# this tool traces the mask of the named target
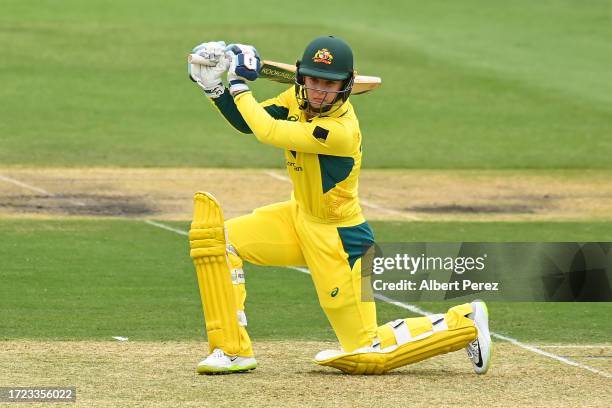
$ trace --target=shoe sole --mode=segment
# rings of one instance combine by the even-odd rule
[[[242,367],[237,366],[229,368],[218,368],[206,366],[199,366],[196,370],[198,374],[213,375],[222,375],[227,374],[242,373],[250,371],[256,369],[256,364]]]
[[[474,302],[477,302],[481,304],[486,318],[487,325],[488,343],[489,347],[488,358],[485,360],[480,372],[475,372],[478,374],[485,374],[489,369],[491,364],[493,348],[493,345],[491,340],[490,331],[488,327],[489,315],[488,308],[485,302],[478,300]],[[480,338],[479,341],[480,344]],[[481,355],[482,357],[482,352]],[[480,330],[479,331],[480,334]]]

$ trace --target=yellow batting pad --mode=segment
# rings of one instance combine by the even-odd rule
[[[240,341],[241,335],[237,312],[234,287],[226,253],[226,243],[223,214],[219,204],[211,194],[198,192],[194,198],[194,213],[189,236],[191,250],[190,254],[195,265],[200,293],[202,301],[210,350],[221,348],[226,354],[235,355],[240,353],[241,346]]]
[[[348,353],[340,351],[323,351],[316,356],[315,360],[318,364],[333,367],[350,374],[381,374],[393,369],[417,362],[438,355],[458,350],[463,348],[477,337],[477,330],[473,321],[466,316],[472,312],[471,304],[462,304],[449,309],[447,313],[416,318],[400,319],[388,323],[378,328],[377,337],[371,347],[365,347]]]
[[[315,360],[317,364],[336,368],[348,374],[382,374],[388,371],[386,364],[389,356],[382,353],[373,351],[365,352],[344,353],[327,350],[317,354]]]
[[[436,333],[426,338],[414,342],[410,342],[394,348],[390,351],[376,351],[372,350],[361,352],[357,351],[352,353],[338,353],[334,355],[330,352],[322,352],[317,355],[316,362],[321,365],[333,367],[349,374],[382,374],[390,370],[410,364],[438,355],[462,349],[476,337],[476,329],[472,327],[467,327],[462,329]]]
[[[197,192],[194,198],[194,212],[189,237],[191,250],[190,254],[193,259],[202,258],[223,257],[225,262],[225,254],[226,248],[223,213],[216,199],[209,193]]]

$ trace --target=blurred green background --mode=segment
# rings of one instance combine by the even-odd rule
[[[364,136],[364,167],[413,168],[612,168],[612,7],[610,1],[515,1],[508,3],[473,0],[459,2],[383,1],[310,1],[306,3],[182,1],[170,2],[156,0],[102,1],[2,0],[0,17],[0,107],[0,162],[4,165],[51,166],[165,166],[282,167],[281,152],[257,143],[253,137],[235,132],[213,109],[199,89],[187,79],[185,56],[199,42],[214,40],[255,44],[264,58],[291,63],[299,58],[306,44],[316,35],[333,34],[343,37],[353,46],[358,72],[383,77],[383,87],[371,94],[352,97]],[[259,81],[253,84],[256,97],[262,100],[284,90],[280,84]]]

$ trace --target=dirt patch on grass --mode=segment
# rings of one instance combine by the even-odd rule
[[[0,217],[103,216],[187,220],[191,218],[193,192],[200,190],[212,192],[221,201],[227,218],[248,213],[254,208],[290,198],[291,186],[284,171],[278,170],[220,169],[104,169],[96,168],[44,169],[9,168],[0,170]],[[612,171],[503,171],[387,170],[363,170],[360,181],[360,192],[365,215],[368,219],[499,221],[521,220],[528,221],[612,220]]]
[[[329,343],[313,342],[259,342],[255,345],[259,366],[254,372],[229,376],[200,376],[195,373],[195,366],[207,350],[203,342],[62,342],[4,341],[0,350],[1,359],[0,374],[4,385],[36,386],[41,385],[77,386],[77,406],[145,406],[149,407],[204,406],[337,406],[342,407],[367,406],[410,407],[453,406],[608,406],[611,397],[610,380],[585,370],[560,363],[505,343],[497,343],[491,371],[485,377],[473,374],[464,352],[452,353],[393,371],[383,376],[348,376],[332,369],[315,365],[311,360],[317,351],[335,346]]]
[[[407,209],[419,212],[433,214],[495,214],[533,214],[535,210],[525,205],[500,205],[496,206],[490,205],[463,205],[454,204],[450,205],[430,206],[417,206]]]
[[[124,217],[153,215],[155,211],[142,196],[132,195],[86,194],[67,194],[48,195],[39,194],[31,195],[12,195],[0,198],[0,208],[19,213],[38,213],[45,212],[51,215],[104,216],[113,216]]]

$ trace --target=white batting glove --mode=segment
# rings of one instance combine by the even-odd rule
[[[225,49],[230,60],[227,77],[230,87],[230,93],[234,96],[249,89],[245,80],[253,81],[257,79],[261,66],[261,59],[255,47],[249,45],[237,44],[230,44]]]
[[[188,64],[188,71],[190,79],[195,82],[203,89],[207,96],[214,98],[221,96],[225,89],[221,79],[223,74],[227,69],[229,65],[229,60],[225,52],[226,44],[222,41],[215,41],[201,44],[193,48],[192,53],[201,57],[206,62],[203,64]]]

